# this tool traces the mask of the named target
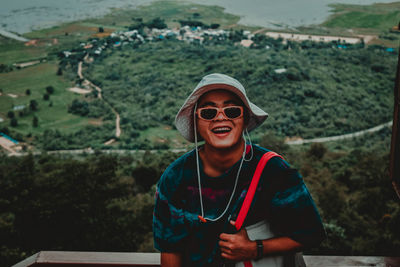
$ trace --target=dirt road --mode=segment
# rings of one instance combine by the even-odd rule
[[[347,134],[335,136],[319,138],[307,139],[288,140],[288,141],[284,142],[289,145],[296,145],[310,143],[318,143],[348,139],[357,137],[370,133],[376,132],[386,127],[391,127],[393,123],[393,121],[389,121],[389,122],[381,124],[377,126],[364,130]]]
[[[102,89],[94,84],[90,81],[84,78],[83,74],[82,73],[82,69],[83,61],[79,61],[78,67],[77,74],[80,79],[83,80],[82,84],[86,86],[94,89],[98,92],[97,97],[106,103],[110,108],[114,114],[116,118],[115,123],[115,138],[119,138],[122,132],[120,126],[120,116],[118,112],[113,108],[113,106],[102,97]],[[111,144],[116,140],[112,139],[111,139],[104,143],[107,144]],[[86,62],[88,58],[88,53],[84,58]]]

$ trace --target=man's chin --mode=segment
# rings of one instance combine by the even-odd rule
[[[235,148],[236,146],[240,144],[240,140],[239,142],[235,142],[232,140],[217,140],[213,142],[210,144],[213,148],[223,150],[227,150]]]

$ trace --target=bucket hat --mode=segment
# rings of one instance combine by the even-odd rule
[[[249,101],[245,89],[241,83],[235,79],[225,74],[214,73],[203,77],[199,83],[188,97],[176,115],[175,122],[176,127],[184,138],[191,142],[195,142],[194,123],[194,109],[197,102],[201,96],[210,91],[220,89],[226,90],[232,92],[240,98],[247,109],[249,116],[247,127],[247,131],[250,131],[254,129],[264,122],[267,118],[268,114],[256,105]]]

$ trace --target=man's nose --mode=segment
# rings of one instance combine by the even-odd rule
[[[226,118],[222,110],[219,110],[217,115],[215,119],[218,120],[222,120],[226,119]]]

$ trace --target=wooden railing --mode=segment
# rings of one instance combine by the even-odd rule
[[[28,267],[45,266],[47,267],[88,266],[136,266],[151,267],[160,266],[160,253],[132,253],[110,252],[83,252],[61,251],[43,251],[38,253],[37,253],[13,266],[14,267]],[[395,267],[400,266],[400,257],[386,257],[364,256],[306,256],[304,257],[308,267],[349,266],[378,266]]]

